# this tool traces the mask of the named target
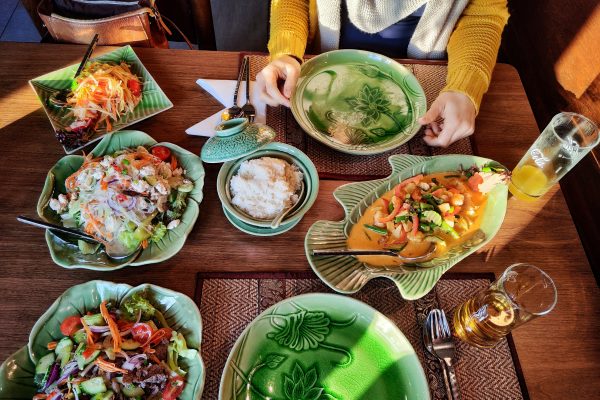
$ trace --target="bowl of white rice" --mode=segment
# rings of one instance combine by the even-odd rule
[[[230,162],[224,163],[218,175],[217,182],[217,192],[225,210],[236,219],[248,224],[265,230],[270,229],[271,223],[281,212],[290,209],[280,225],[286,231],[299,222],[316,200],[319,185],[318,174],[312,161],[302,152],[296,148],[286,144],[274,142],[269,144],[252,154]],[[273,232],[283,231],[280,229]]]

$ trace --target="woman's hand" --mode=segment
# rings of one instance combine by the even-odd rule
[[[449,91],[441,93],[433,103],[427,113],[418,121],[422,125],[428,125],[425,131],[424,141],[430,146],[447,147],[454,142],[471,135],[474,131],[476,112],[475,106],[469,97],[462,93]],[[442,118],[443,122],[437,122]]]
[[[256,77],[257,88],[256,89],[261,99],[267,104],[271,106],[275,106],[282,105],[290,107],[289,99],[296,84],[300,73],[300,63],[294,58],[287,55],[283,55],[270,62]],[[277,83],[281,80],[285,82],[281,91]]]

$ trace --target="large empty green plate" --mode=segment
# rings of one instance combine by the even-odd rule
[[[173,105],[154,79],[143,65],[129,44],[108,53],[94,58],[94,61],[99,61],[117,63],[123,61],[130,65],[131,71],[142,80],[142,97],[140,102],[132,112],[123,115],[116,121],[111,121],[113,127],[109,132],[104,126],[96,131],[89,141],[81,146],[69,147],[62,146],[67,154],[71,154],[98,140],[104,135],[121,129],[173,107]],[[58,90],[69,89],[74,75],[79,65],[75,64],[46,74],[30,80],[30,84],[38,96],[55,132],[62,131],[73,121],[73,117],[69,115],[69,109],[65,107],[59,108],[49,105],[48,98]]]
[[[139,257],[116,261],[108,258],[103,250],[93,254],[82,254],[75,242],[68,242],[48,230],[46,232],[46,239],[53,261],[64,268],[80,268],[104,271],[113,270],[129,265],[140,265],[161,262],[175,255],[183,246],[199,215],[199,205],[203,198],[204,170],[201,160],[198,156],[176,145],[168,143],[158,143],[151,137],[144,132],[127,130],[118,132],[105,136],[91,153],[96,157],[114,153],[119,150],[141,146],[151,147],[157,145],[167,146],[176,157],[179,164],[185,171],[185,177],[194,182],[194,188],[188,197],[186,210],[180,219],[181,223],[174,229],[167,231],[166,235],[158,243],[152,243],[140,253]],[[49,208],[49,200],[61,193],[67,193],[63,182],[73,173],[79,169],[83,162],[83,156],[67,155],[59,160],[48,173],[45,184],[37,204],[38,215],[43,219],[51,223],[60,224],[60,217]]]
[[[406,142],[416,134],[420,128],[417,119],[426,113],[426,100],[424,92],[418,81],[410,71],[395,61],[379,54],[357,50],[337,50],[322,54],[307,61],[302,67],[300,77],[291,101],[291,109],[296,120],[307,133],[324,144],[340,151],[353,154],[376,154],[396,148]]]
[[[429,399],[429,390],[423,370],[415,353],[409,342],[392,321],[368,305],[349,297],[331,294],[312,293],[287,299],[269,308],[255,319],[243,332],[232,349],[222,375],[219,399],[224,400],[276,400],[314,400]]]
[[[489,242],[499,230],[505,216],[507,203],[507,185],[499,184],[490,192],[479,229],[460,245],[450,248],[445,254],[428,261],[408,266],[379,267],[360,262],[357,258],[349,256],[316,257],[311,254],[313,249],[338,249],[346,247],[347,238],[353,226],[373,202],[402,181],[415,175],[466,169],[473,165],[481,166],[494,160],[479,157],[464,155],[452,155],[432,157],[424,157],[408,155],[395,155],[388,158],[392,168],[392,174],[384,179],[346,184],[336,189],[333,194],[345,210],[345,218],[341,221],[317,221],[309,228],[305,240],[305,249],[308,260],[315,273],[331,288],[342,293],[352,293],[358,291],[372,278],[384,277],[394,281],[404,299],[413,300],[424,296],[433,288],[443,273],[457,263]]]

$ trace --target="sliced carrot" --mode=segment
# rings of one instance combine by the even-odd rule
[[[53,350],[57,347],[57,343],[56,341],[52,341],[47,344],[47,349],[49,350]]]
[[[177,160],[175,156],[173,155],[171,155],[171,159],[170,164],[172,170],[174,170],[176,169],[178,164],[177,165]]]
[[[149,240],[145,239],[141,242],[142,249],[146,249],[148,246],[148,241]]]
[[[91,331],[89,327],[83,318],[80,319],[80,320],[86,333],[86,338],[87,348],[94,348],[95,346],[93,333]]]
[[[100,306],[101,314],[109,327],[110,332],[113,339],[113,349],[116,354],[121,350],[121,338],[119,329],[117,325],[110,314],[109,314],[108,310],[106,306],[106,301],[103,301]]]
[[[100,182],[101,190],[106,191],[108,188],[108,183],[104,180],[102,179]]]
[[[113,363],[108,362],[101,358],[97,358],[99,359],[96,359],[95,363],[98,367],[100,369],[107,372],[116,372],[126,374],[130,372],[124,369],[120,368],[119,368]]]

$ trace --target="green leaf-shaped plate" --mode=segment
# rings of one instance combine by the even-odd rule
[[[307,61],[302,67],[298,84],[291,98],[291,111],[303,130],[317,140],[337,150],[352,154],[376,154],[396,148],[411,139],[420,130],[420,125],[417,121],[426,111],[426,100],[424,92],[415,76],[406,68],[392,59],[375,53],[358,50],[336,50],[319,55]]]
[[[150,147],[160,145],[168,147],[177,158],[178,162],[186,171],[185,176],[194,182],[194,188],[188,198],[188,205],[181,219],[181,223],[174,230],[169,230],[163,239],[157,243],[151,243],[137,258],[117,262],[107,257],[104,251],[89,255],[85,255],[80,252],[75,242],[68,242],[47,230],[46,239],[53,261],[64,268],[80,268],[105,271],[118,269],[128,265],[141,265],[163,261],[175,255],[183,246],[187,237],[199,215],[199,206],[203,196],[202,192],[205,172],[200,157],[176,145],[168,143],[158,143],[148,135],[140,131],[121,131],[104,137],[91,153],[95,156],[100,156],[113,153],[121,149],[142,146]],[[60,223],[60,217],[48,207],[50,199],[60,193],[67,193],[63,182],[73,173],[79,169],[83,162],[83,156],[68,155],[60,159],[48,173],[43,190],[37,204],[38,215],[43,219],[52,223]]]
[[[429,390],[425,375],[414,350],[406,338],[392,321],[368,305],[352,298],[333,294],[312,293],[286,299],[269,308],[248,325],[236,342],[229,356],[222,375],[219,396],[219,400],[238,400],[293,399],[314,400],[405,399],[418,400],[429,399]]]
[[[94,58],[94,61],[100,61],[116,63],[123,61],[130,65],[132,73],[141,78],[143,84],[141,101],[131,113],[124,114],[116,121],[112,122],[112,130],[108,131],[105,127],[99,129],[84,146],[96,141],[107,133],[114,132],[173,107],[173,105],[154,79],[143,65],[131,47],[127,45],[111,52]],[[55,91],[66,89],[70,89],[73,77],[79,65],[76,64],[54,71],[30,80],[30,84],[38,96],[55,132],[62,131],[73,121],[73,117],[69,115],[69,111],[66,107],[58,108],[50,105],[47,100]],[[63,146],[65,151],[70,154],[80,150],[83,146],[68,148]]]
[[[359,261],[354,257],[344,256],[316,257],[311,254],[313,249],[335,249],[346,248],[346,243],[350,230],[372,203],[400,182],[415,175],[458,170],[474,165],[481,166],[493,160],[480,157],[464,155],[451,155],[432,157],[424,157],[408,155],[394,155],[388,158],[393,170],[390,177],[378,180],[346,184],[334,190],[334,196],[344,208],[346,217],[341,221],[318,221],[309,228],[305,240],[305,250],[309,263],[317,275],[334,290],[343,293],[353,293],[359,290],[373,277],[385,277],[395,282],[403,298],[413,300],[424,296],[433,288],[443,273],[457,263],[489,242],[499,230],[505,216],[507,203],[507,185],[498,185],[490,192],[481,222],[480,229],[459,246],[451,248],[442,256],[412,266],[392,267],[388,268],[372,266]]]
[[[181,358],[180,362],[183,369],[187,371],[185,389],[179,398],[187,400],[200,400],[204,384],[205,372],[200,353],[202,326],[200,313],[194,302],[184,294],[150,284],[133,287],[129,285],[97,280],[74,286],[63,293],[38,320],[30,332],[28,347],[19,351],[5,362],[0,377],[0,400],[4,392],[4,388],[18,388],[23,394],[30,393],[29,388],[33,386],[32,364],[26,362],[25,356],[28,352],[34,365],[43,356],[48,353],[46,346],[48,342],[57,340],[64,336],[60,333],[60,324],[67,316],[84,314],[88,311],[97,312],[101,301],[106,300],[119,304],[134,293],[143,291],[154,306],[163,313],[170,327],[183,334],[186,339],[188,347],[198,350],[198,356],[191,360]]]
[[[36,386],[33,380],[34,376],[35,366],[30,358],[27,346],[25,346],[7,358],[0,367],[0,400],[31,400],[36,393]]]

